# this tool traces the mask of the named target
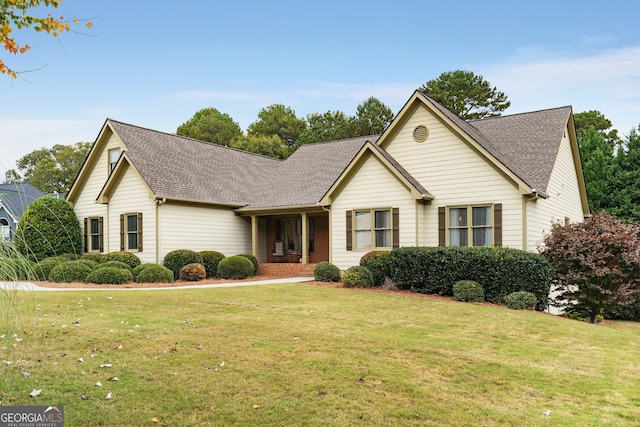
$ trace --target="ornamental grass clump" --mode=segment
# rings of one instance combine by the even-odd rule
[[[537,299],[535,295],[529,292],[524,291],[520,291],[509,294],[505,298],[505,302],[506,306],[510,309],[519,310],[534,310],[537,304]]]
[[[243,279],[253,275],[254,265],[249,259],[243,256],[236,255],[236,256],[227,257],[220,261],[217,270],[218,277],[225,279]]]
[[[141,264],[141,269],[136,273],[135,277],[135,281],[139,283],[172,283],[174,280],[174,276],[172,271],[165,267],[158,264],[150,263],[148,264]]]
[[[225,255],[220,252],[216,251],[208,250],[210,251],[201,251],[196,253],[201,256],[203,261],[202,264],[205,268],[207,278],[212,278],[217,276],[217,268],[220,261],[225,258]]]
[[[102,284],[123,284],[133,280],[133,276],[130,270],[123,268],[106,266],[102,266],[94,270],[87,276],[85,281],[89,283]]]
[[[344,287],[351,288],[370,288],[373,284],[373,276],[371,272],[366,268],[362,266],[352,266],[346,270],[342,277],[342,280]]]
[[[456,300],[466,302],[481,302],[485,299],[483,287],[477,282],[469,280],[463,280],[456,282],[453,286],[453,295]]]
[[[206,271],[205,267],[201,264],[196,263],[188,264],[181,269],[179,275],[180,280],[187,281],[198,281],[202,280],[206,278]]]
[[[329,282],[340,282],[340,271],[338,267],[333,264],[326,261],[321,261],[323,262],[318,263],[314,269],[314,277],[316,281]]]

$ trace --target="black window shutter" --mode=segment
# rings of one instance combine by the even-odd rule
[[[137,217],[137,225],[138,245],[138,252],[142,252],[143,250],[143,243],[142,236],[143,238],[142,227],[143,223],[142,222],[142,212],[138,212]]]
[[[120,250],[123,251],[125,250],[125,223],[124,225],[125,215],[121,213],[120,218]]]
[[[399,208],[393,208],[392,211],[392,234],[393,248],[395,248],[399,247]]]
[[[446,207],[438,207],[438,246],[446,246]]]
[[[89,252],[88,244],[89,236],[88,218],[84,218],[84,229],[83,248],[83,252],[85,253]]]
[[[103,216],[99,217],[99,252],[104,252],[104,227]]]
[[[502,246],[502,203],[495,203],[493,209],[494,207],[494,246]]]
[[[352,212],[353,211],[350,210],[346,211],[346,250],[348,251],[352,251],[352,241],[353,237],[352,224]]]

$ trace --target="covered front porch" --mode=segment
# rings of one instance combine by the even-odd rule
[[[252,253],[260,263],[277,264],[296,264],[307,265],[330,260],[330,247],[329,216],[327,211],[317,209],[316,210],[272,212],[263,212],[259,214],[251,215],[251,235]]]

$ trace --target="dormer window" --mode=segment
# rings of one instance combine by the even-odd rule
[[[120,150],[121,149],[117,148],[115,149],[111,149],[108,151],[109,157],[109,174],[113,171],[120,156]]]

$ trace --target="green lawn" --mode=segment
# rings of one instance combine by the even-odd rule
[[[4,295],[3,305],[11,311],[3,320],[1,394],[2,405],[64,405],[66,426],[205,426],[222,425],[259,426],[448,425],[457,426],[625,426],[637,424],[640,417],[640,324],[621,322],[593,325],[534,312],[512,311],[502,307],[362,292],[350,289],[317,287],[309,284],[282,285],[196,290],[35,292]],[[43,390],[38,397],[28,396],[33,389]]]

